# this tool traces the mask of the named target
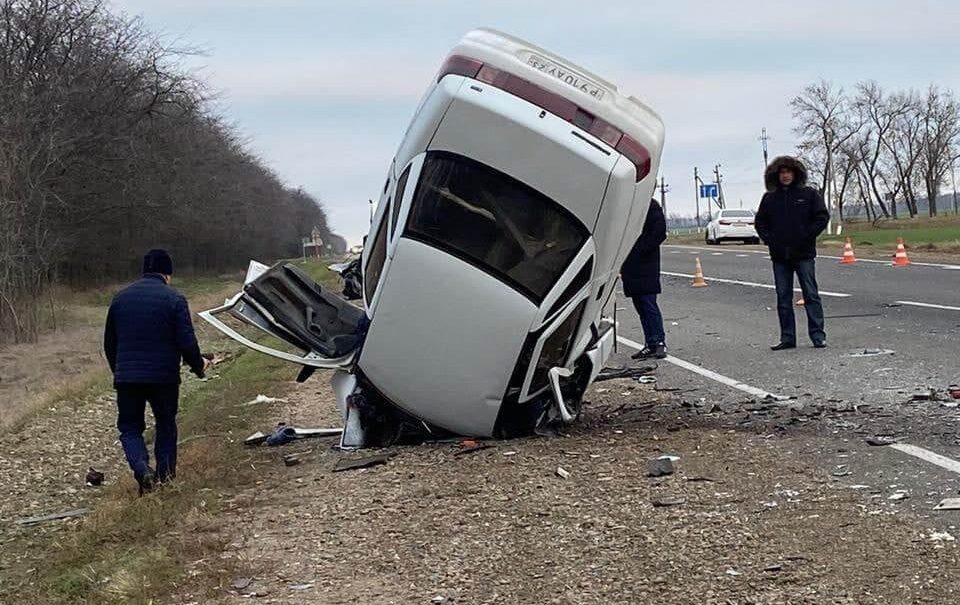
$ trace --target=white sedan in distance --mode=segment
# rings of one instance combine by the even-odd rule
[[[726,240],[739,240],[745,243],[760,244],[760,239],[755,228],[755,214],[752,210],[740,209],[724,209],[719,211],[713,220],[707,226],[705,234],[705,242],[710,245],[717,245]]]

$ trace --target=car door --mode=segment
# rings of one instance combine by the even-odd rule
[[[254,350],[287,361],[302,365],[306,370],[300,375],[305,378],[317,368],[344,369],[351,366],[363,340],[367,324],[365,310],[348,302],[333,292],[317,283],[292,262],[284,261],[270,267],[251,260],[242,290],[219,307],[199,313],[200,317],[228,336]],[[224,313],[298,349],[300,354],[284,351],[265,344],[262,339],[246,336],[223,320]]]

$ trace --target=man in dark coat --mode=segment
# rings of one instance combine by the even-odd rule
[[[113,375],[117,393],[118,415],[117,426],[127,461],[140,487],[141,494],[152,489],[156,481],[164,482],[174,478],[176,471],[177,447],[176,417],[178,406],[181,361],[187,364],[198,377],[203,378],[207,363],[201,355],[195,335],[187,302],[184,296],[170,286],[173,272],[173,260],[166,251],[154,249],[144,256],[143,277],[114,296],[107,315],[104,337],[105,354]],[[155,450],[156,472],[150,467],[149,456],[143,437],[145,406],[149,401],[156,423]]]
[[[642,231],[627,257],[621,269],[621,277],[625,295],[631,298],[639,316],[644,334],[646,346],[640,351],[632,356],[635,360],[653,357],[663,360],[667,355],[663,319],[657,301],[657,295],[661,293],[660,274],[660,246],[666,239],[666,222],[662,208],[656,200],[651,200]]]
[[[816,239],[829,223],[829,214],[821,194],[814,188],[807,186],[807,170],[800,161],[787,155],[773,159],[765,172],[765,183],[767,191],[762,198],[755,220],[756,231],[769,249],[772,261],[777,295],[777,305],[780,327],[780,342],[770,348],[777,350],[796,348],[796,331],[793,304],[793,278],[796,273],[800,285],[808,321],[808,334],[815,348],[826,347],[826,339],[823,310],[815,274]]]

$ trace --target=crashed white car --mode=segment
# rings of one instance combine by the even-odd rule
[[[505,437],[526,434],[546,425],[571,422],[579,415],[583,394],[605,364],[615,344],[614,322],[606,316],[622,262],[641,230],[655,182],[664,136],[662,120],[649,108],[596,75],[525,41],[483,28],[467,34],[451,52],[421,102],[399,146],[385,182],[361,259],[362,309],[313,282],[291,262],[269,268],[253,263],[242,291],[224,306],[202,313],[202,317],[246,346],[302,365],[301,380],[318,368],[335,369],[333,382],[345,423],[343,447],[382,445],[406,439],[450,435]],[[302,354],[286,353],[241,335],[218,316],[227,313],[295,346]]]

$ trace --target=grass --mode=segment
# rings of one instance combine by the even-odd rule
[[[176,483],[142,499],[133,497],[132,482],[112,486],[91,517],[86,518],[77,530],[58,543],[49,545],[49,555],[37,572],[40,577],[36,593],[22,603],[148,603],[185,580],[185,565],[222,551],[223,545],[215,534],[214,516],[223,497],[256,479],[251,461],[259,458],[256,452],[243,451],[239,441],[257,426],[257,415],[264,411],[253,407],[238,407],[234,404],[249,400],[261,393],[281,394],[289,384],[291,369],[288,364],[242,349],[236,358],[220,367],[218,380],[191,381],[184,384],[179,423],[181,438],[203,434],[215,437],[194,440],[181,446],[178,478]],[[230,435],[233,443],[225,444],[220,434]],[[232,570],[222,568],[221,573],[228,575]]]
[[[187,563],[210,559],[216,562],[209,571],[226,582],[240,572],[216,557],[225,546],[217,536],[215,515],[222,499],[256,480],[255,465],[265,454],[243,448],[240,441],[260,425],[261,416],[269,412],[269,406],[238,407],[234,404],[247,401],[262,393],[280,396],[289,388],[294,370],[289,364],[244,348],[233,347],[232,342],[218,335],[203,342],[205,350],[232,348],[237,356],[215,369],[220,378],[202,382],[191,378],[182,385],[178,422],[181,440],[190,436],[209,435],[181,445],[178,481],[156,493],[136,499],[132,481],[110,486],[94,512],[74,530],[48,543],[32,542],[29,547],[45,549],[43,563],[33,572],[37,580],[27,593],[17,595],[17,603],[151,603],[183,582],[188,582]],[[239,275],[185,279],[173,284],[191,299],[210,299],[235,286],[238,290],[243,277]],[[109,376],[101,372],[78,384],[47,395],[60,409],[110,389]],[[116,288],[75,294],[71,306],[89,309],[91,318],[102,317]],[[329,261],[293,261],[321,284],[339,291],[338,277],[327,268]],[[213,332],[198,325],[198,331],[208,336]]]
[[[895,249],[898,238],[902,237],[908,249],[915,249],[955,253],[960,251],[960,217],[952,215],[934,218],[901,219],[881,222],[875,226],[869,223],[846,223],[841,236],[823,236],[821,241],[828,245],[842,245],[846,237],[850,237],[854,246],[872,246],[876,248]]]

